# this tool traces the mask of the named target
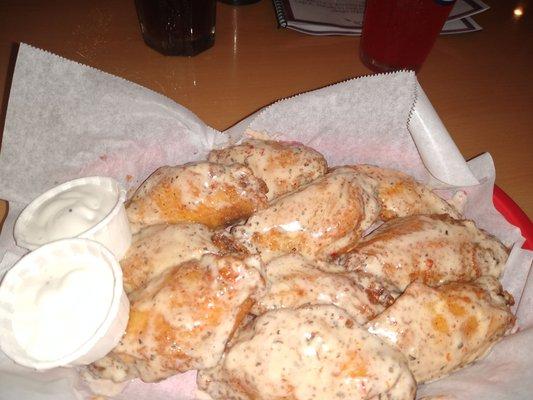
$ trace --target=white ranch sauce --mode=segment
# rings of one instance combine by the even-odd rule
[[[95,256],[72,256],[60,259],[57,263],[47,262],[39,269],[23,277],[13,292],[13,305],[12,330],[17,341],[30,357],[40,361],[53,361],[72,353],[92,337],[106,318],[113,296],[113,284],[114,280],[112,272],[103,261]]]
[[[105,218],[114,207],[117,201],[117,195],[101,186],[94,184],[85,184],[70,188],[47,200],[36,209],[26,229],[25,236],[28,241],[41,244],[60,239],[75,237],[93,227]]]

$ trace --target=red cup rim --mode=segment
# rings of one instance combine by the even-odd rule
[[[507,221],[520,229],[522,235],[525,239],[522,249],[533,250],[533,224],[525,212],[499,187],[495,184],[493,194],[493,202],[496,209],[504,216]]]

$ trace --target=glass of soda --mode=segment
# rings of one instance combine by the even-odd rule
[[[135,0],[138,17],[143,38],[146,44],[164,55],[170,55],[193,56],[213,46],[215,39],[216,0]]]
[[[367,0],[366,5],[360,47],[360,58],[367,67],[376,72],[384,72],[402,69],[419,70],[424,62],[435,42],[456,0]]]

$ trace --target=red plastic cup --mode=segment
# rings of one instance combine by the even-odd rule
[[[364,64],[373,71],[382,72],[403,69],[418,71],[426,59],[456,0],[367,0],[364,17],[360,50],[360,57]]]

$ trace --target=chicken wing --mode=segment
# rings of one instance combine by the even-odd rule
[[[205,225],[183,223],[170,225],[160,224],[147,227],[134,236],[132,244],[125,256],[120,262],[123,271],[124,287],[127,293],[134,291],[147,284],[150,280],[172,267],[188,260],[198,259],[203,255],[209,253],[218,253],[218,249],[211,240],[212,233]]]
[[[345,272],[342,268],[331,265],[326,266],[322,264],[320,267],[297,254],[291,254],[276,258],[268,263],[263,270],[267,288],[265,295],[259,299],[252,309],[252,314],[261,315],[267,311],[282,308],[297,308],[304,305],[332,304],[341,308],[348,312],[357,323],[363,324],[383,311],[393,300],[391,296],[385,296],[383,292],[377,296],[373,293],[369,293],[359,282],[358,273]]]
[[[156,381],[177,373],[193,369],[213,367],[221,358],[226,344],[235,329],[251,308],[255,294],[264,286],[260,273],[260,261],[257,257],[219,256],[207,254],[199,260],[188,261],[171,269],[149,282],[146,287],[130,294],[131,307],[129,320],[126,332],[119,344],[106,358],[93,364],[91,370],[95,375],[109,379],[126,379],[136,375],[146,382]]]
[[[229,348],[220,364],[213,369],[200,371],[198,377],[198,386],[217,400],[303,400],[326,399],[386,399],[397,400],[414,398],[416,385],[404,357],[397,351],[353,321],[345,311],[337,307],[320,305],[293,309],[282,309],[268,312],[256,319],[239,332],[233,345]]]
[[[438,285],[451,281],[471,281],[483,275],[500,276],[508,256],[508,251],[498,240],[478,229],[472,221],[464,220],[455,220],[445,215],[415,215],[389,221],[359,242],[350,252],[339,257],[338,263],[349,270],[366,272],[378,278],[389,290],[401,292],[413,281],[420,280],[429,285]]]
[[[376,189],[381,207],[380,218],[385,221],[395,218],[418,214],[447,214],[456,219],[461,218],[461,214],[454,207],[434,193],[430,188],[418,182],[410,176],[398,171],[370,165],[355,165],[351,167],[362,175],[368,178],[371,183]]]
[[[338,169],[305,186],[273,201],[268,208],[259,211],[252,215],[245,224],[232,228],[234,238],[250,252],[260,252],[265,261],[276,255],[291,252],[297,252],[309,257],[324,258],[351,246],[360,239],[363,230],[370,226],[378,216],[379,208],[377,201],[371,194],[371,189],[365,187],[358,175],[349,169]]]
[[[408,359],[409,367],[418,383],[441,377],[474,361],[485,354],[506,331],[513,326],[515,320],[508,307],[513,298],[503,291],[498,281],[492,277],[483,277],[473,283],[450,283],[434,289],[418,282],[412,283],[393,305],[380,315],[368,323],[368,330],[393,346],[397,347]]]
[[[198,162],[173,167],[167,166],[158,169],[144,181],[134,194],[127,206],[128,219],[133,226],[134,230],[138,230],[139,226],[166,223],[191,222],[201,223],[213,229],[221,227],[247,217],[257,210],[263,208],[267,205],[266,193],[267,189],[263,181],[255,177],[249,169],[241,165],[231,165],[227,166],[208,162]]]
[[[252,170],[255,176],[262,179],[268,187],[267,199],[271,200],[284,194],[295,190],[299,187],[312,181],[324,175],[327,171],[327,162],[321,154],[314,150],[301,144],[292,142],[281,142],[266,140],[250,139],[241,144],[220,150],[212,150],[207,160],[227,165],[238,163],[245,165]]]

